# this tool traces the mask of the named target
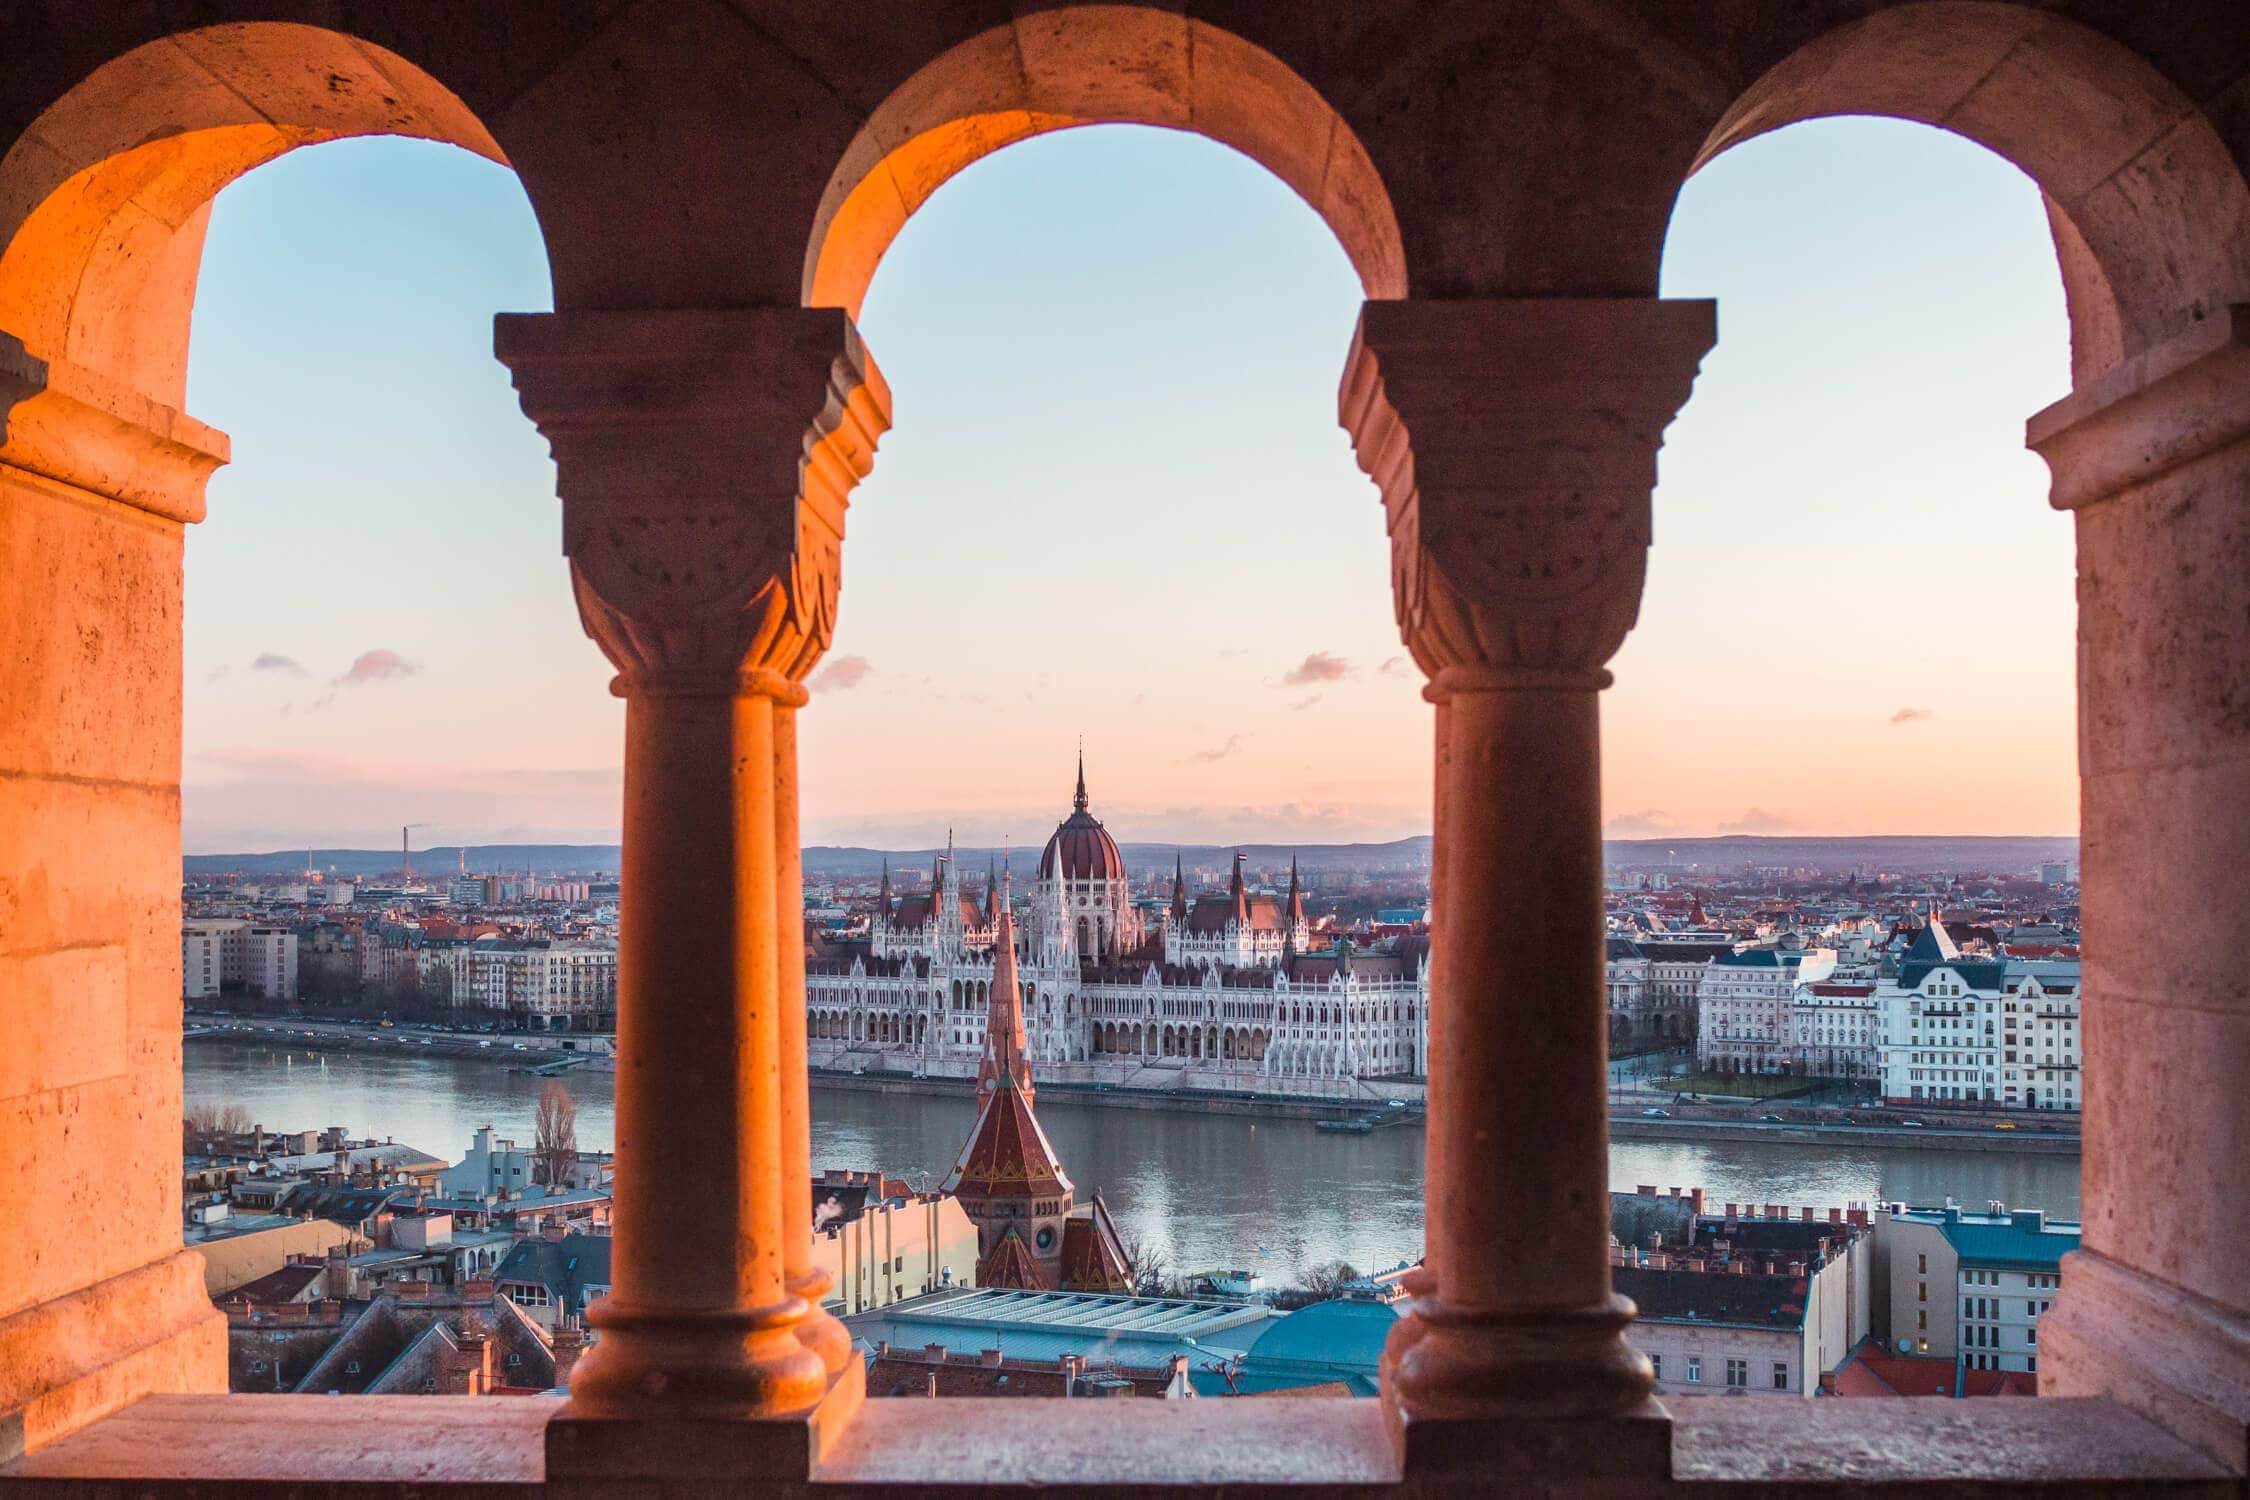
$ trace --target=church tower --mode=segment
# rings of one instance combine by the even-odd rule
[[[1033,1112],[1035,1089],[1028,1054],[1010,901],[1004,886],[999,906],[988,1017],[977,1077],[978,1117],[969,1139],[940,1190],[953,1194],[978,1231],[977,1285],[1014,1288],[1123,1291],[1132,1279],[1119,1237],[1098,1195],[1086,1209],[1075,1209],[1076,1190]]]

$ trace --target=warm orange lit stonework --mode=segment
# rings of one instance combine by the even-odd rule
[[[1407,1493],[1988,1494],[2013,1479],[2055,1494],[2239,1494],[2250,1462],[2250,995],[2238,981],[2250,926],[2250,35],[2239,0],[1657,4],[1650,0],[1148,6],[877,0],[853,9],[773,0],[494,0],[478,5],[222,0],[186,7],[83,1],[0,7],[0,1153],[0,1455],[53,1483],[100,1475],[135,1493],[364,1481],[661,1494],[756,1474],[777,1491],[1053,1484],[1078,1492]],[[1429,1270],[1389,1358],[1382,1401],[1319,1414],[1282,1402],[856,1406],[856,1370],[806,1251],[807,1112],[796,881],[796,715],[840,603],[844,505],[889,420],[891,397],[849,319],[897,229],[954,172],[1025,135],[1103,120],[1192,129],[1252,156],[1295,189],[1335,232],[1370,299],[1353,348],[1338,350],[1342,419],[1385,505],[1402,634],[1438,703]],[[1682,180],[1728,145],[1799,119],[1885,113],[1951,128],[2015,161],[2045,190],[2070,307],[2075,391],[2029,427],[2078,534],[2084,930],[2104,1005],[2087,1010],[2086,1238],[2047,1326],[2042,1399],[1970,1423],[1922,1405],[1657,1408],[1605,1275],[1598,916],[1599,684],[1638,607],[1657,447],[1715,333],[1711,308],[1656,298],[1664,232]],[[503,320],[496,343],[557,460],[566,579],[627,703],[617,1294],[569,1402],[368,1403],[219,1398],[224,1332],[178,1248],[178,808],[182,535],[228,445],[181,411],[194,281],[212,194],[297,145],[372,132],[450,141],[518,172],[546,237],[556,313]],[[708,1213],[660,1214],[667,1177],[711,1183]]]

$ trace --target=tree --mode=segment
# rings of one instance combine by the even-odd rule
[[[1169,1295],[1170,1287],[1168,1280],[1168,1259],[1165,1247],[1149,1242],[1144,1235],[1134,1234],[1122,1246],[1130,1271],[1134,1295],[1152,1297]]]
[[[1346,1283],[1358,1279],[1361,1273],[1347,1262],[1336,1260],[1309,1266],[1301,1273],[1299,1283],[1302,1290],[1319,1300],[1326,1300],[1339,1295]]]
[[[535,1182],[558,1188],[564,1185],[577,1156],[575,1133],[576,1104],[573,1097],[562,1081],[550,1079],[542,1087],[535,1111],[535,1138],[532,1153]]]
[[[249,1111],[239,1103],[207,1103],[189,1107],[183,1116],[186,1134],[192,1138],[232,1137],[249,1133],[253,1123]]]

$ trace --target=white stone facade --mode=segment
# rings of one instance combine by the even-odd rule
[[[2036,1111],[2078,1111],[2083,1107],[2079,964],[2074,960],[1975,959],[1904,967],[1900,977],[1879,987],[1881,1076],[1884,1095],[1894,1103],[1960,1102]]]
[[[1043,1079],[1357,1097],[1363,1079],[1416,1080],[1427,1070],[1428,998],[1426,943],[1408,939],[1390,951],[1306,953],[1311,936],[1297,897],[1249,896],[1238,862],[1233,888],[1190,901],[1181,889],[1153,935],[1140,922],[1121,860],[1091,863],[1059,841],[1100,834],[1082,806],[1058,831],[1025,906],[1019,967],[1028,1051]],[[988,1014],[996,909],[990,889],[970,897],[947,857],[937,864],[930,895],[892,900],[887,875],[866,945],[841,945],[808,957],[806,1002],[812,1059],[817,1066],[947,1076],[974,1074]]]
[[[1752,948],[1711,959],[1698,994],[1697,1060],[1707,1072],[1784,1073],[1800,1071],[1793,1053],[1791,1002],[1800,984],[1823,981],[1836,965],[1833,950],[1791,950]]]
[[[192,1000],[215,998],[228,986],[237,986],[261,997],[291,999],[297,994],[298,936],[292,928],[237,919],[191,919],[182,924],[183,999]]]
[[[542,1030],[595,1029],[616,1012],[617,956],[615,949],[574,945],[542,947],[479,943],[462,947],[453,953],[451,1003],[458,1008],[504,1013],[516,1021]]]
[[[1800,982],[1791,997],[1789,1013],[1791,1059],[1795,1070],[1808,1076],[1853,1080],[1876,1080],[1880,1073],[1878,1009],[1874,983],[1842,981],[1833,976],[1828,981]]]

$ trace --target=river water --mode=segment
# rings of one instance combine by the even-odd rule
[[[1423,1141],[1419,1130],[1400,1126],[1361,1136],[1316,1131],[1309,1122],[1084,1106],[1054,1098],[1040,1101],[1039,1117],[1083,1198],[1098,1189],[1127,1234],[1165,1248],[1175,1271],[1253,1266],[1282,1281],[1306,1266],[1340,1258],[1365,1269],[1416,1257],[1422,1250]],[[345,1126],[354,1136],[388,1137],[457,1161],[480,1124],[528,1144],[540,1079],[483,1061],[356,1052],[285,1051],[227,1043],[188,1043],[184,1052],[188,1104],[240,1104],[269,1129]],[[1990,1199],[2076,1219],[2080,1202],[2079,1161],[2072,1158],[1887,1146],[1859,1150],[1769,1142],[1681,1143],[1633,1141],[1611,1145],[1611,1186],[1705,1187],[1712,1200],[1826,1207],[1895,1200],[1928,1205],[1949,1196],[1979,1208]],[[973,1101],[962,1096],[890,1094],[814,1087],[813,1167],[875,1168],[932,1186],[949,1166],[971,1128]],[[613,1144],[613,1084],[608,1074],[580,1073],[566,1079],[577,1101],[580,1146],[597,1150]]]

